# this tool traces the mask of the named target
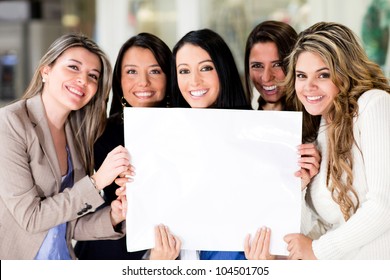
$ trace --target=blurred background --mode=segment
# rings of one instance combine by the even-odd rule
[[[0,107],[21,96],[31,78],[39,60],[53,41],[62,34],[73,31],[82,32],[95,40],[109,56],[113,65],[120,47],[128,38],[140,32],[150,32],[160,37],[172,48],[178,39],[191,30],[203,28],[211,28],[220,34],[226,41],[234,53],[235,59],[241,73],[243,73],[245,39],[254,26],[265,20],[271,19],[284,21],[292,25],[299,32],[317,21],[335,21],[349,26],[361,39],[370,58],[382,66],[387,76],[390,77],[389,40],[390,12],[390,0],[268,0],[30,0],[0,1]]]

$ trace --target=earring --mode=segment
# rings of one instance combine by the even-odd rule
[[[126,107],[130,107],[130,105],[129,105],[124,97],[125,96],[122,96],[121,101],[122,108],[123,109]],[[122,120],[124,119],[124,115],[123,110],[122,111],[121,116]]]
[[[125,99],[123,95],[121,99],[121,104],[123,108],[128,107],[129,107],[129,104],[128,104],[126,99]]]
[[[42,83],[45,83],[46,82],[45,78],[42,78]]]

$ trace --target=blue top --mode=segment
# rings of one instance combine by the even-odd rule
[[[246,260],[244,252],[226,251],[200,251],[200,260]]]
[[[47,234],[35,258],[35,259],[40,260],[69,260],[71,259],[67,245],[66,239],[66,235],[67,223],[65,222],[50,229]],[[60,192],[62,192],[65,188],[72,187],[74,182],[73,175],[73,165],[71,159],[70,152],[67,146],[66,147],[67,153],[68,171],[66,175],[62,177],[61,189]]]

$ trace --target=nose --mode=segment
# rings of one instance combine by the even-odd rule
[[[263,72],[262,75],[262,81],[264,82],[268,82],[273,80],[273,74],[272,70],[268,67],[265,67]]]
[[[200,82],[200,77],[199,73],[198,73],[195,71],[194,70],[191,74],[191,79],[190,81],[192,86],[197,86]]]
[[[315,78],[308,78],[306,81],[304,89],[305,89],[305,91],[309,92],[315,90],[317,87],[316,83],[314,79]]]
[[[77,79],[77,83],[81,85],[81,86],[85,86],[88,80],[88,76],[87,78],[88,75],[84,73],[80,73],[80,75],[78,75]]]
[[[140,72],[139,76],[138,85],[141,86],[145,87],[146,86],[149,84],[149,78],[147,74],[148,73]]]

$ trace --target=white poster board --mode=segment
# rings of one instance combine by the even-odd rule
[[[137,251],[154,247],[154,226],[164,223],[182,242],[182,249],[198,250],[243,251],[245,236],[249,233],[253,236],[258,228],[265,226],[271,228],[271,254],[287,255],[283,235],[300,232],[300,216],[301,202],[300,179],[293,175],[299,169],[297,147],[301,142],[302,113],[298,112],[173,108],[124,108],[125,144],[131,155],[136,171],[135,181],[127,185],[128,210],[127,215],[127,251]]]

